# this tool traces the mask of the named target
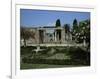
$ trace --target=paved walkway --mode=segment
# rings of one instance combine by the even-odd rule
[[[29,44],[26,46],[44,46],[48,47],[55,46],[67,46],[71,47],[76,46],[76,47],[85,46],[82,44]]]

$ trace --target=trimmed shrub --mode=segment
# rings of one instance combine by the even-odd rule
[[[23,63],[27,63],[36,64],[49,64],[62,65],[70,65],[71,64],[70,60],[62,59],[64,60],[52,59],[31,59],[25,58],[21,61],[23,61]]]
[[[69,54],[71,58],[72,61],[75,61],[80,64],[85,64],[90,65],[90,52],[83,50],[80,48],[69,48],[72,50],[69,50]]]

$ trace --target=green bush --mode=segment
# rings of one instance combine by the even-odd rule
[[[81,62],[74,60],[69,60],[65,59],[61,60],[55,59],[31,59],[25,58],[21,61],[24,63],[31,64],[45,64],[58,65],[89,65],[85,63],[83,63],[83,61],[79,61]]]
[[[76,61],[76,62],[84,64],[88,64],[89,66],[90,62],[90,52],[80,49],[82,48],[77,48],[71,47],[69,51],[69,55],[70,55],[72,61]]]
[[[31,64],[29,63],[34,64],[49,64],[62,65],[70,65],[71,63],[71,61],[70,60],[62,59],[64,60],[52,59],[31,59],[25,58],[21,61],[23,61],[23,63],[27,63]]]
[[[55,49],[54,47],[55,51],[52,55],[53,55],[57,53],[64,53],[69,56],[70,56],[70,57],[69,61],[68,59],[61,59],[63,60],[59,59],[45,59],[45,57],[51,56],[51,54],[49,54],[49,50],[50,51],[52,47],[43,47],[40,49],[46,49],[42,51],[37,52],[39,53],[37,54],[36,54],[34,58],[30,57],[32,56],[32,50],[36,48],[37,47],[30,46],[32,47],[21,47],[21,55],[24,55],[22,59],[23,64],[24,63],[28,63],[43,64],[51,64],[66,65],[90,65],[90,52],[83,50],[82,49],[78,47],[79,48],[75,47],[63,47],[63,49],[59,49],[59,47],[55,47]]]
[[[31,54],[33,49],[36,49],[36,46],[25,46],[27,47],[22,46],[20,52],[21,50],[21,55],[30,54]]]

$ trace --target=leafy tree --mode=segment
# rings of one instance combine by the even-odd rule
[[[20,31],[21,35],[21,39],[25,40],[24,41],[24,45],[26,48],[26,41],[30,38],[34,38],[34,33],[28,29],[23,27],[22,26]]]
[[[81,34],[79,42],[81,39],[83,43],[83,39],[88,45],[89,48],[90,46],[90,20],[86,20],[81,22],[80,21],[79,27],[80,25],[80,36]]]
[[[64,26],[65,32],[65,40],[68,40],[67,36],[70,37],[70,25],[69,24],[65,24]]]
[[[79,22],[79,26],[77,20],[74,20],[73,23],[73,29],[72,33],[73,37],[74,40],[79,43],[83,43],[83,41],[87,41],[85,42],[88,43],[90,46],[90,20],[87,20]]]
[[[70,31],[70,25],[69,24],[65,24],[64,26],[65,30],[65,33],[69,33]]]

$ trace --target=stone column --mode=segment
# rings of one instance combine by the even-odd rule
[[[63,28],[61,31],[61,42],[64,43],[65,41],[65,30]]]
[[[53,32],[53,43],[55,39],[54,34]]]
[[[70,32],[70,39],[72,42],[72,34]]]
[[[46,30],[44,28],[43,33],[43,41],[45,44],[46,40]]]
[[[56,38],[56,30],[55,33],[55,43],[57,39]]]
[[[39,29],[36,29],[36,35],[35,36],[36,40],[36,44],[39,44]]]

